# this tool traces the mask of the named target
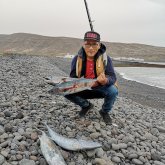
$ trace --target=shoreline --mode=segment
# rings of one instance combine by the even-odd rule
[[[119,94],[120,96],[128,98],[133,100],[134,101],[143,105],[146,105],[150,107],[162,110],[164,110],[165,104],[165,89],[160,88],[152,86],[145,84],[140,83],[135,81],[129,80],[122,78],[117,72],[117,76],[119,83],[119,89],[120,93]]]

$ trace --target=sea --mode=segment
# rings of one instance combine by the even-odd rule
[[[134,81],[156,87],[165,89],[165,68],[161,68],[145,67],[115,67],[115,71],[117,72],[125,79]]]

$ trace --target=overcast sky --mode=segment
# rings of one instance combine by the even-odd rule
[[[94,30],[100,33],[102,41],[114,42],[135,43],[139,43],[165,47],[165,0],[87,0],[88,6],[92,20],[94,20],[93,24]],[[0,0],[0,34],[9,34],[21,32],[37,34],[48,36],[62,36],[79,38],[83,38],[84,33],[90,29],[84,3],[84,0]]]

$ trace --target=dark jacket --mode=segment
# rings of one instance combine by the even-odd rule
[[[86,60],[87,60],[85,51],[83,47],[79,50],[79,51],[77,55],[72,59],[71,68],[70,77],[77,78],[76,73],[76,66],[77,58],[78,56],[82,57],[82,66],[81,77],[85,75],[86,71]],[[108,84],[106,85],[113,85],[116,81],[116,77],[113,66],[111,59],[108,55],[107,57],[107,65],[105,71],[105,75],[106,75],[108,79]],[[105,45],[101,44],[101,46],[97,53],[96,54],[94,58],[95,65],[94,68],[95,78],[97,77],[96,70],[96,61],[98,57],[104,53],[105,53],[106,49]]]

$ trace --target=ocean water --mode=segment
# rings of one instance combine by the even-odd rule
[[[115,71],[119,73],[123,78],[134,81],[138,82],[152,86],[153,86],[165,89],[165,68],[160,68],[144,67],[115,67]]]

